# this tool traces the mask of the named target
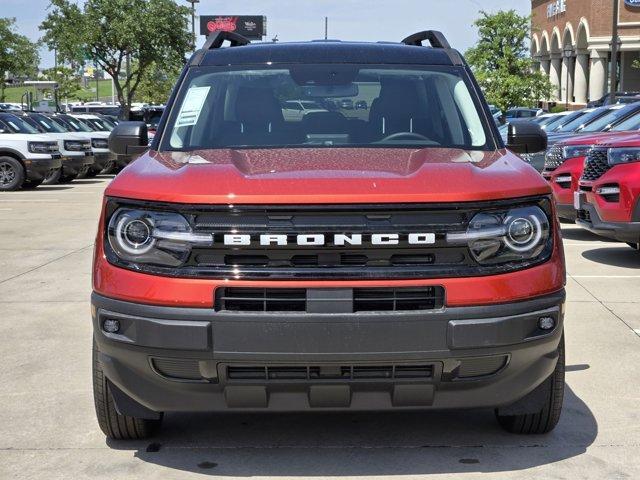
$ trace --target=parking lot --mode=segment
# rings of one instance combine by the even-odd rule
[[[328,478],[347,477],[460,478],[490,472],[487,478],[627,479],[640,477],[640,254],[625,245],[604,241],[569,224],[562,225],[569,276],[566,327],[568,386],[563,414],[557,429],[547,436],[517,436],[502,432],[490,411],[366,414],[265,415],[166,415],[163,433],[148,442],[106,442],[95,421],[91,387],[91,330],[89,304],[92,248],[103,191],[111,177],[104,177],[0,195],[0,386],[0,478],[164,478],[183,478],[191,476]]]

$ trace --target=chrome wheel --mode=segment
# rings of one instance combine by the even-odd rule
[[[8,186],[14,183],[16,178],[17,173],[14,165],[8,162],[4,161],[0,161],[0,186]]]

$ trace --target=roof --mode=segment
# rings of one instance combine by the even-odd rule
[[[199,65],[208,66],[217,66],[251,64],[260,64],[269,62],[278,63],[309,63],[311,58],[314,63],[404,64],[427,65],[453,65],[450,55],[454,51],[450,49],[408,45],[401,43],[382,42],[376,43],[332,41],[331,40],[321,41],[286,43],[254,43],[246,45],[224,48],[218,48],[206,51],[199,51],[194,55],[204,55]]]

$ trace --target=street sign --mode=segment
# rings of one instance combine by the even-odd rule
[[[249,39],[256,40],[261,40],[266,34],[266,16],[244,16],[222,15],[200,15],[200,31],[201,35],[207,36],[214,31],[219,30],[233,32],[237,33]]]

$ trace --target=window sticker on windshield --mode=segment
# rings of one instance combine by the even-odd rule
[[[205,102],[211,87],[207,86],[205,87],[193,87],[189,89],[182,104],[181,108],[176,121],[176,127],[192,126],[196,124]]]

